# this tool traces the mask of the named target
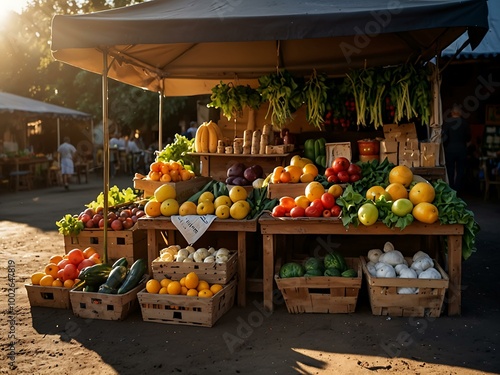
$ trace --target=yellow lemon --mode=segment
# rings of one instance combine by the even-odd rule
[[[308,183],[313,181],[315,177],[310,173],[305,173],[300,176],[300,182],[304,183]]]
[[[295,204],[300,207],[304,208],[304,209],[308,207],[310,203],[309,199],[304,195],[300,195],[300,196],[295,197]]]
[[[190,215],[196,215],[197,207],[197,206],[194,202],[188,201],[186,201],[181,204],[179,208],[179,215],[183,216]]]
[[[248,196],[248,194],[245,188],[241,186],[233,186],[229,192],[229,197],[230,199],[233,203],[242,200],[246,200]]]
[[[55,287],[63,287],[63,285],[64,285],[62,281],[58,279],[56,279],[52,282],[52,286]]]
[[[303,172],[302,167],[290,165],[285,167],[285,171],[289,173],[290,175],[290,182],[293,183],[298,183]]]
[[[161,215],[169,217],[167,216],[177,215],[179,212],[179,204],[175,199],[171,198],[169,198],[162,202],[160,207]]]
[[[37,272],[33,274],[32,273],[31,280],[32,285],[40,285],[40,280],[47,275],[43,272]]]
[[[210,287],[210,291],[214,294],[215,294],[224,288],[223,287],[223,286],[219,284],[214,284]]]
[[[168,184],[163,184],[156,189],[154,193],[154,196],[157,201],[161,203],[168,199],[175,199],[176,197],[176,191],[175,189],[172,185]]]
[[[240,220],[241,220],[247,217],[250,210],[247,202],[243,200],[239,200],[241,201],[237,201],[231,205],[230,210],[230,215],[233,219]]]
[[[320,182],[316,181],[313,181],[308,184],[305,189],[305,195],[310,202],[314,201],[316,199],[320,199],[323,194],[325,190],[323,186]]]
[[[230,218],[230,207],[226,205],[221,205],[217,207],[215,211],[215,215],[220,219],[226,219]]]
[[[340,197],[343,193],[343,187],[337,184],[334,184],[328,188],[328,193],[332,194],[335,198],[336,198]]]
[[[231,206],[232,202],[229,196],[225,195],[221,195],[216,198],[214,202],[214,205],[216,209],[220,206],[222,205],[229,206],[227,207]]]
[[[408,198],[408,192],[406,188],[400,183],[392,183],[386,187],[385,191],[388,192],[394,202],[395,200],[402,198]]]
[[[213,193],[209,191],[207,191],[203,193],[199,196],[198,203],[205,201],[214,202],[214,200],[215,198]]]
[[[410,201],[415,205],[422,202],[433,203],[435,196],[435,190],[433,186],[429,183],[425,182],[419,182],[410,189],[409,196]]]
[[[198,296],[198,297],[205,298],[211,298],[213,296],[213,292],[212,292],[208,289],[204,290],[199,291]]]
[[[205,201],[200,201],[197,206],[197,214],[200,215],[210,215],[215,213],[215,207],[213,202],[208,200],[203,200]]]
[[[54,279],[51,275],[44,275],[40,280],[39,285],[42,286],[52,286]]]

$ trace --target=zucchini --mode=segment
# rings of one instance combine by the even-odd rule
[[[112,266],[113,269],[119,266],[129,267],[128,266],[128,262],[126,258],[124,257],[123,257],[114,262]]]
[[[137,259],[132,265],[127,275],[120,288],[118,289],[117,294],[123,294],[128,292],[136,287],[139,283],[147,270],[147,262],[143,259]]]
[[[74,287],[77,288],[82,285],[86,285],[94,287],[98,287],[106,281],[112,269],[111,265],[103,264],[96,264],[85,268],[80,271],[79,279],[82,280]]]
[[[96,292],[99,290],[96,287],[88,285],[85,285],[82,290],[84,292]]]
[[[127,267],[119,265],[111,270],[107,279],[105,283],[100,286],[98,292],[101,293],[112,294],[116,294],[118,287],[122,284],[126,277],[128,272]]]

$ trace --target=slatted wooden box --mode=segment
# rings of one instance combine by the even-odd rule
[[[277,198],[278,199],[285,196],[289,196],[294,198],[301,195],[305,195],[305,189],[308,183],[270,183],[268,186],[268,198],[271,199]]]
[[[140,258],[147,259],[147,231],[135,229],[117,231],[109,230],[107,231],[107,262],[112,263],[122,257],[126,257],[129,264],[133,264],[133,262]],[[100,229],[84,229],[76,236],[64,236],[65,252],[67,253],[76,247],[82,250],[88,247],[93,247],[102,258],[104,253],[104,230]]]
[[[144,321],[168,324],[187,325],[195,326],[212,327],[225,313],[231,309],[234,304],[236,288],[236,280],[234,279],[211,298],[205,298],[181,295],[157,294],[151,294],[144,290],[140,291],[137,296],[141,309],[142,316]]]
[[[329,277],[325,276],[305,277],[281,278],[275,274],[275,280],[284,298],[289,313],[354,313],[356,306],[358,297],[362,282],[362,271],[361,264],[358,258],[345,258],[347,265],[357,271],[357,277],[350,278],[344,277]]]
[[[134,188],[138,190],[142,190],[145,198],[153,196],[156,189],[160,186],[166,184],[170,185],[174,187],[176,191],[176,199],[180,204],[184,202],[193,195],[203,188],[206,184],[213,179],[209,177],[203,177],[199,176],[189,180],[175,183],[173,182],[168,182],[155,181],[145,178],[144,179],[134,178]]]
[[[70,289],[62,287],[56,287],[42,286],[29,284],[25,284],[30,304],[33,307],[47,307],[61,309],[71,309],[70,293]]]
[[[361,262],[367,285],[372,312],[375,315],[426,317],[439,317],[442,311],[444,298],[447,289],[449,285],[449,278],[445,271],[440,267],[436,260],[434,260],[434,266],[440,273],[443,279],[417,279],[395,278],[387,278],[373,277],[368,271],[365,257],[361,257]],[[397,294],[397,288],[404,287],[418,288],[418,294]],[[411,258],[407,258],[408,264],[411,264]]]
[[[106,294],[94,292],[84,292],[80,289],[72,289],[70,292],[70,298],[73,312],[75,316],[86,318],[104,320],[123,320],[132,312],[138,308],[137,293],[145,288],[146,283],[150,276],[145,274],[140,283],[132,290],[124,294]]]
[[[195,272],[201,280],[204,280],[211,284],[216,283],[225,285],[230,282],[237,271],[238,258],[237,257],[237,251],[232,252],[227,262],[223,263],[180,262],[165,262],[158,258],[152,261],[153,278],[160,280],[165,277],[174,280],[179,280],[187,274],[191,272]]]

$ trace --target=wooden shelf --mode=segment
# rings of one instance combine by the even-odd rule
[[[234,157],[237,158],[283,158],[287,157],[293,153],[275,154],[239,154],[205,153],[201,153],[195,152],[197,153],[188,153],[188,155],[201,156],[217,157],[228,158]]]

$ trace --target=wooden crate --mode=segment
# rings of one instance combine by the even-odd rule
[[[352,278],[340,277],[328,277],[324,276],[308,277],[281,278],[275,274],[275,280],[284,298],[289,313],[351,313],[355,311],[359,292],[362,282],[362,271],[361,264],[358,258],[345,258],[348,267],[355,269],[358,273],[357,277]]]
[[[53,287],[25,284],[30,304],[33,307],[37,306],[40,307],[46,307],[62,309],[71,309],[70,293],[70,289],[62,287]]]
[[[122,257],[126,257],[129,264],[140,258],[147,259],[147,231],[135,229],[136,230],[125,230],[119,231],[107,230],[107,258],[109,264]],[[101,229],[84,229],[76,236],[64,236],[65,250],[66,253],[77,247],[82,250],[88,247],[93,247],[102,258],[104,253],[104,231]]]
[[[214,263],[184,262],[168,262],[162,261],[158,258],[152,261],[153,278],[160,280],[165,277],[175,280],[179,280],[187,274],[194,271],[198,276],[200,280],[204,280],[211,284],[215,283],[222,284],[226,284],[230,282],[237,271],[238,260],[236,251],[234,251],[226,263]]]
[[[84,292],[79,288],[70,290],[70,297],[72,308],[74,315],[79,317],[103,320],[123,320],[133,311],[138,308],[137,296],[138,292],[144,289],[146,283],[150,275],[145,275],[137,287],[124,294],[106,294],[94,292]]]
[[[371,308],[374,315],[406,316],[423,317],[439,317],[441,313],[445,294],[449,284],[449,279],[447,274],[434,259],[434,267],[442,274],[442,279],[435,280],[428,279],[380,278],[371,276],[366,266],[366,259],[362,256],[360,258],[368,289]],[[418,294],[397,294],[397,287],[408,287],[419,288]],[[408,264],[411,264],[411,258],[407,258]]]
[[[195,177],[195,178],[185,181],[175,183],[171,182],[165,183],[167,182],[154,181],[147,179],[142,179],[134,178],[134,188],[138,190],[143,190],[143,194],[145,198],[153,196],[156,189],[160,186],[166,184],[170,185],[174,187],[176,191],[176,199],[179,203],[179,204],[184,202],[193,195],[203,188],[206,184],[212,180],[210,177]]]
[[[305,189],[308,183],[279,183],[275,184],[271,182],[268,186],[268,198],[271,199],[277,198],[278,199],[285,196],[289,196],[294,198],[301,195],[305,195]]]
[[[140,291],[137,295],[141,309],[143,320],[147,322],[212,327],[234,304],[236,288],[236,281],[234,278],[229,284],[225,285],[223,289],[210,298],[204,298],[181,295],[157,294],[151,294],[144,290]]]

